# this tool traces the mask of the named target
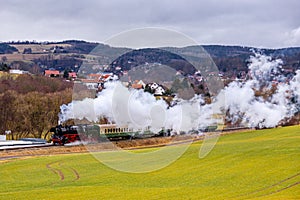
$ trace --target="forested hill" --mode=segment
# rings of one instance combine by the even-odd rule
[[[203,46],[203,47],[210,55],[213,59],[217,65],[219,67],[220,71],[227,72],[242,71],[240,70],[246,71],[248,62],[247,59],[253,54],[253,50],[255,51],[259,51],[274,58],[281,58],[284,62],[284,68],[294,70],[300,69],[300,47],[296,47],[277,49],[260,49],[251,47],[233,46],[208,45]]]
[[[14,47],[4,43],[0,43],[0,54],[9,54],[19,51]]]
[[[16,65],[19,68],[30,71],[33,66],[36,72],[37,68],[41,73],[46,69],[53,68],[61,71],[68,70],[76,71],[83,61],[88,58],[92,50],[92,55],[95,55],[95,48],[101,51],[101,55],[97,59],[102,64],[110,60],[113,60],[126,52],[130,52],[131,49],[111,47],[105,44],[73,40],[67,40],[69,41],[55,42],[45,42],[41,43],[35,42],[20,42],[0,43],[0,63],[7,62],[13,69]],[[221,72],[228,76],[232,76],[236,75],[242,71],[247,71],[248,60],[251,54],[253,56],[253,50],[262,52],[275,58],[281,58],[283,61],[283,67],[289,71],[294,71],[300,68],[300,47],[277,49],[259,49],[251,47],[212,45],[204,45],[203,48],[209,53]],[[157,50],[152,50],[147,49],[143,50],[139,50],[127,55],[134,55],[134,64],[125,59],[116,59],[118,65],[127,70],[133,67],[137,64],[142,64],[146,61],[149,63],[170,63],[170,56],[173,57],[175,56],[166,51],[162,51],[157,54]],[[197,46],[192,46],[188,47],[180,48],[181,52],[186,55],[197,55]],[[150,56],[148,55],[159,55],[157,56]]]

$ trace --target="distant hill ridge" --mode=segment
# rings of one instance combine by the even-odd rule
[[[55,42],[18,41],[16,42],[12,42],[0,43],[0,57],[2,58],[7,55],[9,61],[12,62],[15,60],[10,60],[9,54],[33,54],[35,55],[27,59],[25,55],[25,60],[31,60],[29,64],[42,66],[45,68],[54,68],[62,71],[67,69],[77,71],[74,67],[75,65],[80,66],[86,55],[90,54],[91,51],[97,47],[103,54],[100,60],[107,60],[107,58],[113,58],[131,50],[127,48],[119,48],[111,47],[102,43],[88,42],[81,40],[65,40],[67,41]],[[215,45],[203,45],[202,47],[207,51],[219,68],[219,70],[229,76],[235,76],[242,71],[247,71],[248,59],[253,54],[252,50],[260,51],[275,58],[280,58],[284,62],[283,67],[289,71],[294,71],[300,68],[300,47],[296,47],[273,49],[237,46]],[[134,51],[132,54],[140,53],[140,55],[135,57],[137,63],[139,64],[147,60],[147,62],[158,62],[157,57],[153,56],[146,56],[150,54],[156,54],[155,50],[143,49],[138,52]],[[167,52],[161,52],[159,63],[168,63],[172,55]],[[198,47],[195,46],[185,47],[179,49],[189,55],[193,55]],[[128,70],[131,67],[135,67],[131,63],[130,67],[126,59],[117,60],[117,64]],[[46,54],[62,55],[59,57],[55,56],[47,58],[43,57]],[[43,51],[35,51],[34,47],[45,48]],[[20,52],[20,48],[18,49],[21,45],[23,52]],[[28,68],[28,61],[25,66]]]

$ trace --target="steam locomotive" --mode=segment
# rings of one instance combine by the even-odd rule
[[[60,144],[58,145],[63,145],[67,143],[75,142],[76,141],[80,141],[80,137],[77,130],[75,126],[65,126],[59,125],[55,127],[52,127],[49,132],[53,133],[51,137],[52,143],[55,145]]]

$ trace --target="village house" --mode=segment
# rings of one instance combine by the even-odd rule
[[[69,72],[68,75],[68,77],[72,79],[76,79],[77,77],[77,76],[76,72]]]
[[[31,74],[27,71],[17,69],[10,69],[9,72],[11,74]]]
[[[141,80],[136,80],[131,84],[131,88],[137,89],[141,89],[145,88],[146,84]]]
[[[60,72],[57,70],[45,70],[44,75],[48,77],[59,77],[60,76]]]
[[[100,83],[100,81],[92,79],[82,79],[81,81],[83,85],[84,85],[89,89],[97,90]]]

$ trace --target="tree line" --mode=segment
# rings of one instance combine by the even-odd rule
[[[63,80],[47,78],[47,77],[27,75],[20,75],[16,77],[7,74],[0,76],[0,134],[2,134],[9,129],[11,132],[10,139],[15,139],[27,137],[43,138],[51,127],[57,125],[58,121],[58,115],[61,105],[72,101],[72,84]]]

